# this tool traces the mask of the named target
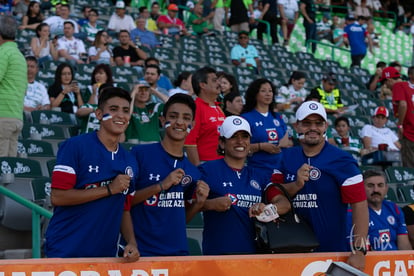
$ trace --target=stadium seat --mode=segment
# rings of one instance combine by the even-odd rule
[[[414,202],[414,194],[413,185],[411,184],[412,185],[400,186],[397,189],[402,196],[405,203],[410,204]]]
[[[56,157],[56,152],[54,152],[52,144],[46,141],[44,141],[25,139],[27,140],[18,140],[18,155],[26,154],[28,159],[40,161],[42,172],[43,176],[49,176],[49,174],[46,162],[52,158]]]
[[[385,172],[387,176],[389,182],[398,183],[406,183],[410,180],[414,180],[414,169],[412,168],[403,167],[399,166],[393,166],[385,169]]]
[[[27,158],[11,157],[0,157],[1,167],[0,173],[2,174],[13,173],[16,178],[30,178],[41,177],[43,176],[40,163],[39,161],[33,160]]]

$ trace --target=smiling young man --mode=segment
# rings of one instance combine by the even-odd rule
[[[185,139],[192,126],[196,107],[192,98],[184,94],[176,94],[169,98],[164,107],[163,114],[160,118],[161,123],[165,130],[165,136],[160,143],[135,146],[131,151],[137,160],[139,169],[137,189],[132,204],[131,213],[134,225],[135,236],[139,244],[139,249],[142,256],[176,256],[189,255],[186,232],[186,223],[201,209],[209,192],[209,186],[199,180],[200,174],[196,167],[185,157],[183,150]]]
[[[98,131],[74,137],[65,141],[60,146],[52,176],[52,185],[51,200],[55,208],[46,233],[45,253],[49,258],[62,257],[66,258],[85,257],[116,257],[118,249],[118,239],[120,230],[127,241],[123,257],[127,261],[136,261],[139,257],[136,241],[133,234],[132,223],[129,211],[130,207],[128,197],[133,195],[135,188],[135,179],[138,168],[134,157],[119,145],[119,138],[126,128],[130,118],[129,112],[131,99],[128,92],[119,88],[110,87],[103,90],[99,98],[95,117],[100,121],[100,127]]]
[[[368,211],[362,176],[356,161],[350,154],[328,143],[325,138],[328,125],[326,112],[323,105],[315,101],[307,101],[300,106],[296,113],[297,124],[296,129],[300,142],[300,146],[284,149],[280,170],[280,172],[273,174],[273,180],[278,183],[284,183],[290,194],[294,199],[293,203],[297,213],[303,216],[308,221],[315,232],[320,244],[316,251],[321,252],[335,252],[348,251],[347,235],[352,237],[353,247],[352,253],[348,259],[348,263],[357,268],[363,270],[365,266],[365,256],[366,251],[365,244],[368,228]],[[346,229],[347,221],[347,207],[349,203],[352,207],[353,213],[352,222],[354,226],[352,233],[347,233]],[[267,196],[281,193],[277,190],[269,191]]]

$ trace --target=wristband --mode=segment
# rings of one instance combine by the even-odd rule
[[[365,246],[357,246],[353,245],[352,248],[353,252],[358,251],[362,252],[364,256],[365,255],[367,254],[367,250]]]
[[[107,191],[108,191],[108,195],[111,196],[113,195],[109,186],[110,185],[106,185]]]
[[[159,184],[161,191],[159,192],[163,192],[164,190],[162,184],[162,182],[159,182]]]

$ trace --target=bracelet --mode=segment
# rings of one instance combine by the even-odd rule
[[[111,196],[113,195],[111,190],[109,186],[110,185],[106,185],[107,191],[108,191],[108,195]]]
[[[159,182],[159,184],[161,191],[159,192],[163,192],[164,190],[162,184],[162,182]]]

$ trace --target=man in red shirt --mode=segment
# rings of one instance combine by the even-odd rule
[[[157,25],[160,31],[161,30],[163,34],[177,35],[187,35],[187,31],[185,27],[185,24],[178,18],[177,17],[177,13],[179,10],[178,6],[175,4],[169,4],[167,10],[168,10],[167,15],[160,15],[158,19],[157,20]]]
[[[398,120],[397,124],[400,137],[401,145],[401,150],[402,160],[403,166],[408,167],[414,168],[414,158],[413,160],[414,152],[414,68],[413,66],[408,69],[408,74],[409,80],[405,82],[399,82],[394,85],[392,89],[392,97],[394,112],[395,115]]]
[[[187,137],[185,143],[185,147],[188,158],[195,166],[199,165],[201,161],[207,161],[222,158],[217,152],[219,137],[218,127],[223,123],[225,116],[219,105],[216,101],[217,97],[220,93],[218,80],[214,69],[209,67],[203,67],[195,72],[192,76],[192,84],[194,92],[198,97],[195,101],[196,105],[195,122],[194,126]]]

